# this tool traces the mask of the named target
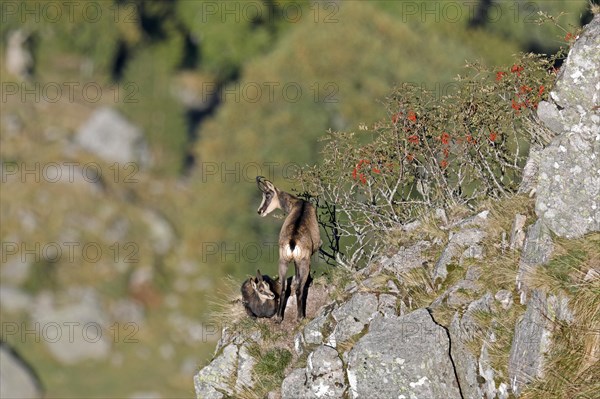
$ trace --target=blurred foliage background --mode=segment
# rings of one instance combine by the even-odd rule
[[[139,392],[170,397],[193,397],[192,374],[209,359],[220,329],[210,322],[211,301],[222,291],[227,274],[241,280],[259,267],[265,273],[276,274],[279,218],[259,219],[256,213],[260,200],[253,177],[263,174],[285,190],[299,189],[293,176],[299,167],[319,161],[322,137],[328,129],[353,131],[388,117],[385,99],[399,84],[408,83],[444,94],[469,60],[488,66],[510,64],[513,54],[524,51],[552,54],[564,43],[565,31],[535,22],[538,11],[564,15],[561,23],[574,31],[588,19],[586,0],[457,2],[451,1],[249,1],[245,2],[108,0],[75,2],[33,1],[3,1],[0,52],[6,54],[11,33],[21,29],[28,38],[23,45],[34,57],[30,77],[24,81],[11,74],[2,61],[1,204],[2,270],[26,268],[25,277],[15,284],[3,277],[4,292],[18,293],[27,303],[21,308],[2,307],[2,322],[33,328],[39,303],[48,297],[56,304],[73,301],[72,288],[92,289],[101,309],[107,309],[106,333],[114,338],[113,309],[126,300],[141,314],[135,343],[110,338],[110,356],[77,364],[61,364],[41,341],[4,332],[1,338],[19,350],[40,376],[48,398],[131,397]],[[103,105],[117,110],[143,131],[152,161],[149,167],[136,167],[133,182],[123,178],[127,165],[113,164],[79,147],[75,139],[78,129]],[[9,171],[67,162],[99,164],[103,183],[92,189],[75,181],[60,185],[17,172],[17,179],[5,179]],[[76,252],[75,260],[38,255],[22,256],[22,248],[64,242],[95,243],[107,254],[94,262]],[[81,88],[91,83],[102,88],[102,95],[92,100]],[[135,254],[114,256],[116,247],[124,250],[127,243],[134,243]],[[8,256],[4,243],[18,243],[17,255]],[[62,93],[50,100],[46,88],[63,87]],[[326,265],[319,265],[317,273],[327,272]],[[68,96],[66,82],[76,89]]]

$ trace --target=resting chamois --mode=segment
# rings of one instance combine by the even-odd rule
[[[251,277],[243,283],[241,288],[242,298],[242,302],[248,315],[252,317],[263,317],[270,318],[277,312],[278,306],[277,297],[275,293],[275,282],[267,275],[263,276],[258,269],[257,271],[256,278]]]
[[[283,191],[278,190],[272,183],[259,175],[256,179],[258,187],[263,193],[262,203],[258,209],[258,214],[263,217],[278,208],[283,210],[287,215],[280,232],[279,239],[279,262],[278,271],[281,297],[279,303],[277,317],[279,321],[283,320],[285,307],[286,277],[289,262],[293,260],[295,265],[297,316],[298,320],[305,317],[308,288],[307,281],[309,277],[311,256],[318,250],[321,244],[319,228],[317,220],[315,207],[308,202]]]

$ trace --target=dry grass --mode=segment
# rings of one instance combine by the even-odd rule
[[[540,268],[529,278],[529,282],[533,287],[543,289],[556,295],[561,294],[568,298],[569,308],[573,315],[573,321],[557,320],[553,314],[548,314],[553,326],[553,344],[546,358],[545,371],[545,378],[534,382],[522,396],[527,399],[556,398],[595,398],[600,390],[600,315],[600,278],[596,275],[587,275],[591,269],[600,270],[600,233],[593,233],[581,239],[575,240],[557,239],[555,254],[547,267]]]
[[[222,280],[222,287],[218,292],[216,297],[209,302],[211,306],[212,310],[209,317],[210,321],[223,328],[226,327],[232,327],[239,323],[243,318],[247,316],[245,311],[241,302],[241,294],[240,290],[241,284],[238,280],[230,276]]]
[[[429,212],[418,218],[418,227],[410,231],[398,230],[389,232],[386,238],[386,245],[392,248],[396,248],[413,245],[417,241],[422,240],[426,240],[438,242],[445,242],[447,239],[447,232],[439,226],[443,223],[438,219],[433,212]]]
[[[336,346],[336,350],[341,354],[347,353],[352,350],[359,340],[369,332],[369,326],[365,325],[362,330],[362,331],[352,336],[346,340],[341,342],[338,342]]]

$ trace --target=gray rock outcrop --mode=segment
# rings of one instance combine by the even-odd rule
[[[557,235],[569,238],[577,238],[591,231],[600,231],[600,111],[598,107],[600,103],[600,46],[600,15],[596,15],[573,45],[566,61],[560,72],[548,102],[540,102],[538,110],[538,118],[558,136],[541,152],[537,190],[536,214]]]
[[[29,35],[24,29],[18,29],[9,34],[5,56],[5,66],[7,71],[21,80],[30,80],[34,64],[34,60],[29,47]]]
[[[449,354],[449,341],[446,330],[434,322],[427,310],[421,309],[400,317],[378,318],[372,322],[368,333],[359,340],[348,355],[347,377],[349,384],[349,398],[381,398],[400,397],[449,398],[461,398],[453,367]]]
[[[282,399],[289,399],[304,398],[308,399],[325,398],[341,398],[346,390],[343,363],[338,353],[334,348],[325,345],[321,345],[308,356],[306,369],[296,369],[285,378],[282,384]]]
[[[543,357],[549,347],[550,341],[549,321],[547,317],[547,303],[545,294],[539,290],[534,290],[528,304],[527,309],[521,320],[518,321],[515,327],[515,333],[509,359],[509,376],[513,392],[517,395],[522,391],[523,386],[538,377],[543,377]]]
[[[76,134],[75,141],[82,147],[108,162],[117,162],[125,164],[130,162],[135,162],[139,166],[144,167],[150,165],[150,153],[143,132],[136,126],[123,117],[119,112],[109,107],[102,107],[95,111],[91,116],[79,129]],[[124,164],[119,167],[124,168]]]
[[[479,371],[479,366],[477,357],[469,350],[467,345],[477,337],[479,328],[474,319],[474,312],[484,312],[490,310],[492,298],[490,294],[487,294],[478,300],[470,303],[462,317],[456,312],[449,327],[449,333],[451,341],[451,354],[455,367],[457,377],[460,384],[463,396],[467,398],[482,398],[484,395],[484,388],[482,382],[487,380],[481,378]],[[491,385],[494,385],[492,378]]]
[[[534,273],[535,269],[541,265],[546,264],[549,259],[554,247],[548,227],[540,220],[538,220],[528,228],[521,255],[517,277],[517,288],[520,294],[520,303],[524,305],[527,301],[528,289],[528,276]]]
[[[49,298],[44,294],[39,295],[34,306],[33,321],[39,325],[43,341],[53,358],[62,364],[73,365],[84,361],[105,359],[109,356],[111,348],[111,341],[107,333],[109,326],[109,321],[100,304],[98,296],[93,289],[85,288],[83,289],[73,289],[67,304],[60,306],[55,304],[54,298]]]
[[[347,302],[343,304],[332,312],[333,317],[337,322],[334,331],[329,341],[334,347],[338,343],[344,341],[361,332],[378,311],[378,302],[377,297],[373,294],[361,293],[357,293]]]
[[[447,245],[435,266],[433,272],[433,281],[444,280],[448,274],[448,265],[456,258],[462,254],[461,259],[477,257],[481,257],[481,248],[477,244],[482,241],[485,236],[485,232],[476,228],[465,228],[451,235]]]
[[[234,377],[236,373],[238,349],[236,345],[230,344],[225,347],[220,355],[215,358],[210,364],[199,371],[194,377],[194,384],[197,395],[204,399],[220,399],[234,394],[230,387],[231,383],[227,380]]]

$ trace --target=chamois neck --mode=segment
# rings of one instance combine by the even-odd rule
[[[297,202],[301,201],[300,199],[293,195],[282,191],[280,191],[278,195],[280,205],[284,212],[288,214],[290,213],[294,206]]]

